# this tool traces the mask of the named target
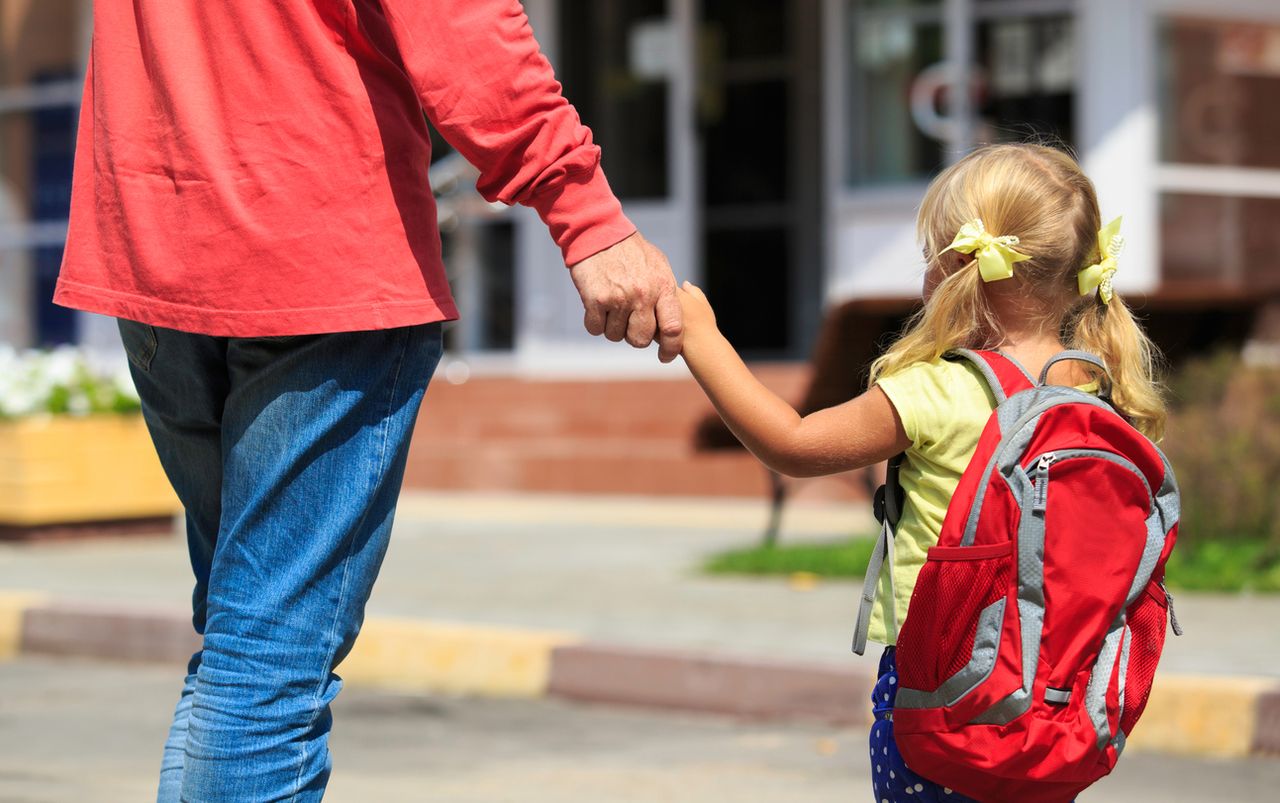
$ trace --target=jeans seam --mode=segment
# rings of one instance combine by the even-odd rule
[[[406,328],[394,378],[391,385],[386,414],[382,420],[379,453],[375,468],[373,491],[382,483],[388,437],[398,389],[412,328]],[[342,576],[337,603],[327,639],[330,644],[334,644],[343,606],[347,591],[351,554],[355,542],[354,534],[362,528],[368,516],[370,506],[366,507],[359,520],[348,536],[347,555],[343,562]],[[333,664],[329,664],[313,693],[313,714],[307,726],[308,731],[313,727],[321,712],[320,698],[321,690],[332,672]],[[307,759],[307,746],[305,740],[301,746],[300,760],[291,800],[296,801],[301,790],[301,782]]]

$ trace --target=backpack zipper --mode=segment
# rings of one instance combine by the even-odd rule
[[[1127,459],[1116,453],[1099,449],[1070,449],[1063,452],[1048,452],[1040,455],[1035,464],[1035,492],[1033,509],[1038,512],[1044,512],[1047,505],[1047,492],[1049,468],[1054,464],[1065,459],[1094,456],[1109,460],[1120,465],[1136,475],[1142,482],[1148,493],[1148,500],[1154,505],[1154,496],[1145,476],[1137,466]],[[1174,596],[1168,591],[1162,579],[1158,584],[1166,598],[1170,625],[1175,636],[1183,636],[1183,631],[1177,619],[1174,607]]]
[[[992,457],[991,463],[997,467],[1002,466],[1005,453],[1011,450],[1013,445],[1012,440],[1014,436],[1044,413],[1057,406],[1067,404],[1089,404],[1114,413],[1114,407],[1100,400],[1095,396],[1091,396],[1072,389],[1063,390],[1072,390],[1072,394],[1061,394],[1070,396],[1074,394],[1077,398],[1051,398],[1047,401],[1034,404],[1019,417],[1007,431],[1002,430],[1001,441]]]
[[[1034,403],[1017,418],[1010,428],[1001,427],[1001,439],[985,468],[982,477],[982,485],[984,489],[993,471],[1004,468],[1004,461],[1013,448],[1015,435],[1020,432],[1044,413],[1059,405],[1076,403],[1094,406],[1114,413],[1114,407],[1096,397],[1072,389],[1056,388],[1048,400]],[[971,510],[962,541],[963,546],[971,546],[979,503]],[[1047,388],[1040,388],[1030,392],[1041,393]]]
[[[1041,455],[1036,463],[1035,474],[1035,494],[1033,504],[1033,511],[1044,513],[1047,507],[1047,493],[1050,467],[1058,460],[1058,455],[1052,451]]]
[[[1036,482],[1036,494],[1034,500],[1037,510],[1041,510],[1042,498],[1047,492],[1041,490],[1041,480],[1047,478],[1049,467],[1065,460],[1090,457],[1106,460],[1121,466],[1139,479],[1147,493],[1149,504],[1154,504],[1154,494],[1146,477],[1134,463],[1116,452],[1094,448],[1075,448],[1043,453],[1037,458],[1033,472]]]

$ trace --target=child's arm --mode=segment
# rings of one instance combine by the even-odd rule
[[[679,291],[685,327],[682,357],[728,427],[753,454],[772,470],[790,476],[816,476],[841,472],[878,463],[906,449],[911,443],[890,400],[878,387],[846,403],[801,417],[790,405],[757,381],[716,326],[713,312],[702,291],[687,281]]]

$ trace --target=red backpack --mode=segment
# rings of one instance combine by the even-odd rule
[[[1050,366],[1062,360],[1081,360],[1107,371],[1098,357],[1073,350],[1051,358],[1036,383],[1016,362],[998,353],[959,351],[948,357],[973,362],[986,378],[997,404],[949,506],[937,545],[928,551],[897,639],[898,690],[893,715],[895,740],[907,764],[930,780],[982,801],[1062,803],[1111,771],[1148,699],[1173,603],[1163,586],[1164,568],[1176,538],[1180,499],[1171,467],[1159,449],[1120,416],[1103,397],[1045,383]],[[903,503],[892,475],[876,511],[883,514],[882,536],[868,572],[854,648],[861,655],[878,575]]]

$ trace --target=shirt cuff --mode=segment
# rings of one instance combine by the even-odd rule
[[[623,213],[621,204],[612,192],[603,171],[596,167],[591,170],[570,175],[562,183],[533,197],[529,203],[548,227],[553,238],[562,251],[565,263],[571,266],[622,241],[636,232],[636,228]]]

